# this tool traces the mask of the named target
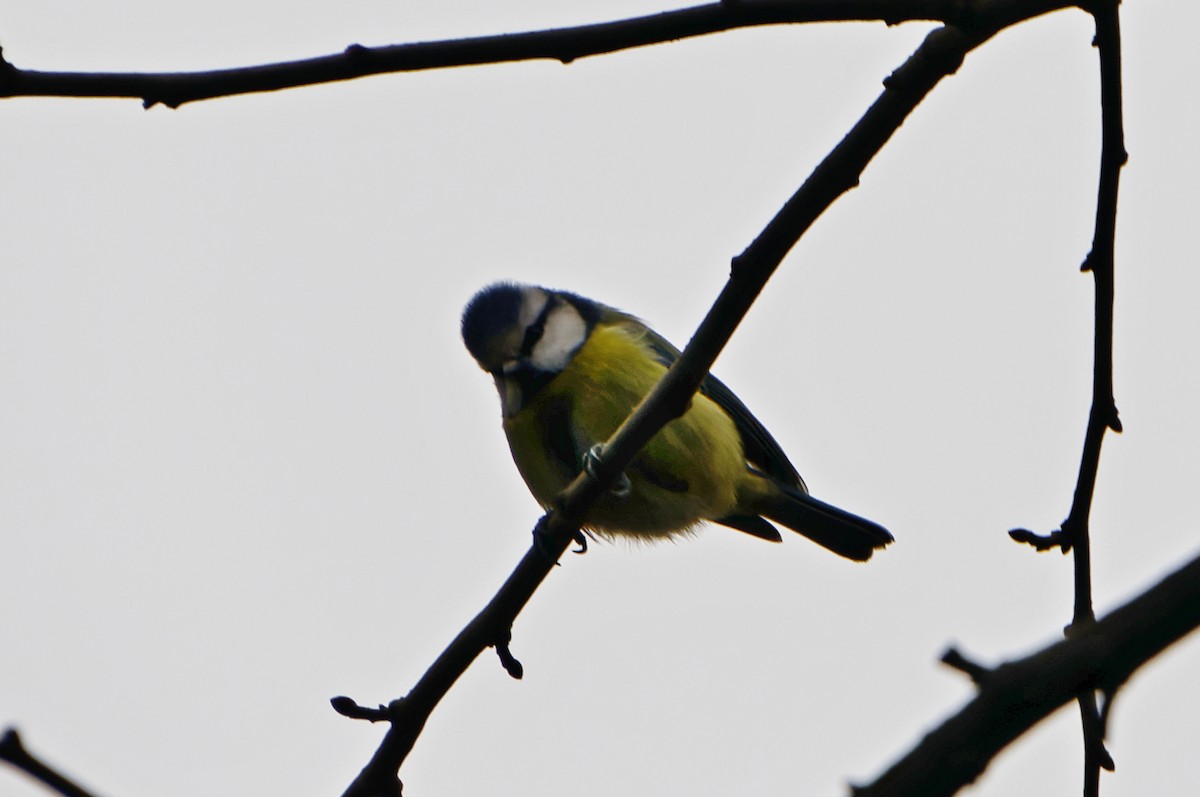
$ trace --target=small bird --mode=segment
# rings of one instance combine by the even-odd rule
[[[483,289],[471,299],[461,319],[464,343],[481,368],[493,377],[501,400],[504,428],[515,463],[536,500],[545,508],[583,469],[594,466],[606,441],[679,356],[678,350],[634,316],[575,294],[531,285],[501,282]],[[769,541],[782,541],[772,519],[846,558],[863,562],[894,539],[882,526],[810,497],[804,482],[773,437],[727,386],[708,374],[686,412],[660,430],[585,515],[584,528],[603,537],[624,536],[640,539],[660,539],[688,533],[703,521],[711,521]]]

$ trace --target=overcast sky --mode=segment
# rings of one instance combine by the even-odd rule
[[[508,457],[493,387],[459,342],[459,312],[477,288],[504,277],[570,289],[637,313],[681,346],[694,330],[738,254],[882,89],[880,81],[920,43],[930,25],[841,24],[749,30],[562,64],[543,62],[399,75],[145,111],[133,100],[13,99],[0,102],[0,255],[0,723],[19,726],[28,745],[105,796],[338,795],[371,755],[384,729],[338,717],[326,702],[340,693],[370,705],[402,695],[515,566],[539,512]],[[912,117],[863,177],[791,253],[714,369],[779,438],[816,495],[887,524],[898,542],[866,566],[842,561],[796,536],[776,547],[720,527],[659,547],[596,544],[585,557],[568,556],[517,622],[512,647],[527,676],[513,682],[488,652],[435,712],[402,773],[408,795],[830,795],[871,779],[974,693],[964,678],[935,662],[949,643],[990,664],[1057,640],[1072,611],[1071,559],[1013,545],[1008,528],[1055,529],[1069,508],[1090,397],[1092,278],[1077,270],[1089,248],[1099,153],[1096,55],[1088,16],[1066,11],[1009,30],[975,54]],[[1096,606],[1101,615],[1199,551],[1194,515],[1200,429],[1195,247],[1198,120],[1195,3],[1124,4],[1128,168],[1123,172],[1117,256],[1116,393],[1126,433],[1107,437],[1093,515]],[[34,4],[0,0],[0,44],[11,63],[43,70],[180,70],[227,67],[337,52],[350,43],[384,44],[598,21],[663,9],[648,2],[251,2]],[[1117,699],[1109,742],[1119,770],[1103,780],[1105,796],[1196,793],[1200,644],[1188,640],[1141,672]],[[1077,711],[1066,708],[996,760],[972,795],[1079,794],[1082,755]],[[0,767],[0,794],[25,797],[46,792]]]

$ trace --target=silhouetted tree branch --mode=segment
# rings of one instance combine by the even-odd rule
[[[65,797],[93,797],[92,793],[72,781],[52,767],[39,759],[26,749],[16,729],[9,728],[0,737],[0,761],[6,762],[52,790]]]
[[[955,650],[942,657],[953,666],[969,673],[979,687],[978,695],[958,713],[943,722],[872,784],[852,790],[856,797],[920,796],[931,797],[953,794],[979,777],[997,753],[1048,715],[1082,694],[1104,694],[1104,714],[1120,688],[1139,667],[1200,626],[1200,558],[1196,558],[1099,621],[1078,628],[1064,640],[1024,657],[990,669],[970,662]]]
[[[684,411],[706,373],[782,260],[827,207],[858,184],[862,172],[920,102],[976,48],[1004,28],[1054,10],[1079,6],[1094,15],[1100,59],[1103,143],[1093,246],[1083,266],[1096,280],[1093,397],[1071,509],[1061,528],[1045,536],[1019,528],[1011,536],[1040,550],[1075,551],[1075,610],[1068,638],[1037,653],[992,669],[950,650],[943,660],[969,675],[979,686],[979,695],[870,785],[855,790],[856,795],[951,794],[976,779],[1002,748],[1070,699],[1079,701],[1085,740],[1085,795],[1098,794],[1099,769],[1113,766],[1103,745],[1105,717],[1117,690],[1137,668],[1200,624],[1200,558],[1097,623],[1092,606],[1089,521],[1104,434],[1121,429],[1113,394],[1113,256],[1119,175],[1125,161],[1120,70],[1120,33],[1116,1],[1078,3],[1028,0],[731,0],[648,16],[554,30],[378,47],[349,46],[341,53],[297,61],[192,73],[73,73],[24,70],[0,60],[0,96],[126,97],[173,107],[199,100],[353,79],[378,74],[535,59],[569,62],[582,57],[752,26],[841,20],[899,22],[918,19],[944,22],[884,83],[884,92],[732,264],[730,278],[676,364],[606,444],[604,460],[595,472],[578,476],[535,530],[538,539],[489,603],[452,641],[407,695],[379,708],[364,708],[348,697],[334,698],[334,708],[347,717],[390,723],[376,754],[344,793],[351,797],[401,794],[398,772],[436,705],[484,649],[494,647],[509,674],[521,678],[522,666],[509,650],[512,623],[577,534],[584,513],[659,429]],[[0,757],[65,794],[88,794],[27,754],[14,730],[0,738]]]
[[[35,96],[139,98],[147,108],[157,104],[175,108],[189,102],[248,93],[272,91],[389,73],[537,59],[552,59],[565,64],[584,57],[753,26],[836,21],[881,21],[891,24],[914,20],[941,21],[966,30],[984,26],[994,29],[1047,12],[1076,5],[1062,0],[787,0],[740,0],[699,6],[630,19],[567,28],[440,41],[373,47],[351,44],[340,53],[301,60],[210,71],[170,73],[101,73],[55,72],[20,69],[0,59],[0,97]]]
[[[1109,429],[1119,433],[1122,428],[1114,398],[1113,361],[1114,251],[1120,170],[1127,160],[1123,128],[1120,28],[1117,3],[1111,0],[1099,0],[1088,7],[1096,22],[1095,43],[1099,51],[1102,117],[1102,146],[1093,245],[1081,269],[1092,272],[1095,280],[1094,309],[1094,357],[1092,401],[1071,509],[1061,528],[1044,537],[1024,529],[1012,532],[1014,539],[1031,544],[1040,552],[1058,546],[1064,553],[1073,550],[1075,599],[1072,627],[1086,627],[1096,620],[1092,603],[1090,519],[1103,439]],[[1105,729],[1092,692],[1078,695],[1085,751],[1084,776],[1084,797],[1098,797],[1100,770],[1114,770],[1114,763],[1104,744]]]
[[[987,20],[977,16],[970,30],[947,26],[933,31],[907,61],[885,81],[885,90],[750,245],[734,259],[729,280],[677,362],[605,445],[606,457],[596,476],[581,473],[560,497],[559,508],[542,520],[555,561],[564,552],[588,507],[662,426],[682,413],[711,366],[779,264],[811,224],[840,196],[857,185],[862,171],[939,80],[955,72],[967,53],[1016,20],[1006,15]],[[514,619],[552,568],[546,554],[536,542],[498,593],[435,662],[406,697],[392,702],[378,718],[386,717],[392,725],[374,756],[345,793],[343,797],[369,797],[400,794],[397,774],[432,710],[479,653],[498,639],[507,640]],[[339,697],[342,709],[357,710],[356,702]]]

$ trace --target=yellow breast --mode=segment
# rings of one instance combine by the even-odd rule
[[[521,411],[504,422],[515,463],[536,499],[546,507],[580,470],[579,457],[594,444],[605,442],[665,372],[635,324],[597,326],[563,372],[546,385]],[[685,531],[700,521],[722,517],[735,510],[738,487],[748,478],[740,438],[730,417],[710,399],[698,394],[685,414],[667,425],[651,440],[626,471],[632,490],[625,499],[606,494],[588,514],[585,526],[600,533],[640,536],[662,536]]]

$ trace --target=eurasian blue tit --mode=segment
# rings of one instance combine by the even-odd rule
[[[635,317],[572,293],[528,285],[499,283],[483,289],[469,302],[462,319],[463,342],[483,370],[492,375],[501,400],[504,428],[515,463],[536,500],[546,508],[576,476],[679,356],[677,349]],[[685,413],[662,428],[638,454],[615,485],[592,506],[585,516],[584,528],[603,537],[665,538],[686,533],[707,520],[774,542],[782,538],[768,517],[842,556],[863,562],[894,538],[879,525],[812,498],[798,473],[773,437],[727,386],[709,374]]]

